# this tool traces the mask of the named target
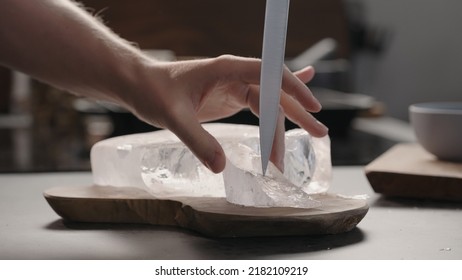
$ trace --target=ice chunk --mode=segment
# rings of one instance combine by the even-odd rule
[[[130,186],[143,188],[148,190],[156,196],[211,196],[224,197],[225,193],[222,175],[213,173],[207,169],[198,161],[184,144],[172,132],[165,130],[121,136],[100,141],[93,146],[91,152],[91,163],[94,183],[98,185],[115,186]],[[258,127],[245,125],[207,124],[203,127],[220,139],[226,139],[231,142],[258,136]]]
[[[246,206],[269,207],[293,207],[310,208],[320,206],[319,202],[312,199],[302,188],[304,184],[296,186],[292,181],[308,183],[312,175],[307,173],[303,169],[297,172],[289,165],[290,174],[294,174],[297,176],[290,178],[285,177],[272,163],[269,163],[266,176],[261,175],[261,164],[260,155],[258,154],[248,146],[242,145],[231,145],[232,149],[232,156],[228,156],[226,167],[223,173],[226,197],[229,202]],[[309,163],[306,161],[302,166],[313,169],[312,165],[308,167]],[[290,158],[295,155],[289,155]]]
[[[228,158],[224,174],[214,174],[202,165],[182,142],[173,134],[167,131],[161,131],[123,136],[101,141],[92,148],[91,159],[94,183],[98,185],[123,186],[133,186],[147,189],[153,194],[161,197],[184,196],[202,196],[227,197],[229,202],[250,206],[277,207],[317,207],[317,203],[309,198],[311,193],[327,192],[330,182],[331,165],[330,160],[330,145],[328,137],[322,139],[312,138],[303,130],[298,129],[287,132],[286,139],[285,169],[283,174],[271,165],[266,176],[262,176],[259,154],[258,127],[254,126],[226,124],[207,124],[203,127],[217,138],[222,145]]]
[[[259,142],[257,137],[250,137],[239,143],[231,142],[222,143],[227,155],[228,160],[223,175],[227,200],[233,203],[248,206],[271,207],[296,207],[309,208],[319,206],[319,202],[312,200],[309,194],[326,192],[330,184],[331,170],[329,137],[313,140],[305,130],[295,129],[286,133],[285,162],[284,175],[271,163],[268,168],[266,177],[261,174],[261,163],[259,151]],[[316,172],[319,164],[319,172]],[[317,153],[328,153],[323,155]],[[316,145],[312,145],[315,140]],[[316,177],[316,181],[312,180]]]
[[[141,176],[145,186],[154,194],[158,196],[205,196],[224,197],[225,195],[222,176],[219,174],[215,174],[208,170],[192,153],[183,143],[172,143],[149,145],[144,147],[144,151],[141,156]]]

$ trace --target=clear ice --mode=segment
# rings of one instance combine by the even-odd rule
[[[200,196],[225,197],[231,203],[247,206],[264,207],[295,207],[308,208],[317,207],[321,204],[311,198],[310,194],[326,192],[330,185],[331,169],[329,137],[313,138],[302,129],[296,129],[286,132],[285,168],[282,174],[271,162],[266,176],[262,176],[259,149],[258,126],[227,124],[205,124],[204,128],[217,138],[225,151],[227,158],[226,168],[222,174],[214,174],[207,169],[173,133],[164,130],[160,131],[122,136],[101,141],[94,145],[91,152],[91,160],[94,183],[98,185],[121,186],[128,186],[144,188],[157,197]]]

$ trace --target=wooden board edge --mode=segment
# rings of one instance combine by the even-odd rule
[[[84,199],[77,197],[57,197],[45,191],[44,196],[48,203],[55,212],[64,219],[74,222],[97,223],[114,223],[147,224],[179,227],[195,231],[210,237],[240,237],[263,236],[290,236],[336,234],[352,230],[364,217],[368,211],[369,207],[366,201],[361,207],[338,213],[328,213],[314,217],[286,217],[282,218],[274,217],[250,217],[235,215],[230,219],[221,213],[215,214],[205,213],[181,202],[173,200],[144,199],[120,199],[114,198],[110,200],[95,198]],[[83,212],[82,209],[89,209]],[[99,215],[94,215],[95,211]]]
[[[413,174],[395,173],[383,171],[377,171],[365,170],[365,174],[372,188],[375,192],[386,196],[407,198],[420,199],[445,200],[446,201],[461,202],[462,200],[462,187],[460,179],[434,176],[428,176]],[[444,188],[439,188],[435,187],[443,184],[444,184]]]

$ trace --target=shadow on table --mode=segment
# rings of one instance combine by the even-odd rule
[[[88,231],[107,232],[112,240],[116,238],[124,238],[120,242],[126,245],[129,241],[139,252],[139,258],[150,259],[263,259],[283,254],[304,254],[313,252],[334,250],[338,248],[352,245],[362,242],[366,237],[363,231],[357,228],[345,233],[333,235],[299,236],[264,237],[226,238],[210,238],[189,230],[174,227],[133,224],[76,223],[59,219],[47,225],[46,229],[53,230],[72,231],[79,230]],[[189,253],[173,253],[160,256],[154,253],[159,251],[159,246],[167,247],[171,246],[172,250],[177,247],[179,242],[184,243],[187,248],[181,248]],[[118,258],[118,256],[101,256],[109,259]],[[128,233],[134,238],[126,238]]]
[[[304,254],[313,252],[334,250],[338,248],[355,244],[365,240],[365,234],[358,228],[352,229],[352,231],[340,234],[332,235],[306,236],[265,237],[261,237],[225,239],[213,239],[208,242],[203,250],[208,250],[209,255],[215,258],[230,258],[237,257],[241,259],[252,259],[263,258],[285,254]]]

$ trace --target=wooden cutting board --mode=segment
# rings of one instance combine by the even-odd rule
[[[365,173],[374,191],[388,196],[392,196],[410,198],[443,200],[456,201],[462,201],[462,163],[448,162],[439,160],[434,156],[423,149],[419,144],[413,143],[396,145],[365,167]]]
[[[55,212],[63,218],[71,221],[80,222],[109,223],[135,223],[174,226],[193,230],[212,237],[274,236],[335,234],[350,231],[361,221],[368,211],[368,206],[365,200],[343,198],[332,194],[316,195],[312,198],[322,201],[322,207],[311,209],[289,208],[259,208],[238,206],[227,202],[224,198],[188,197],[180,197],[169,199],[161,199],[154,197],[145,191],[137,188],[89,186],[90,187],[64,187],[50,189],[44,192],[44,196]]]

